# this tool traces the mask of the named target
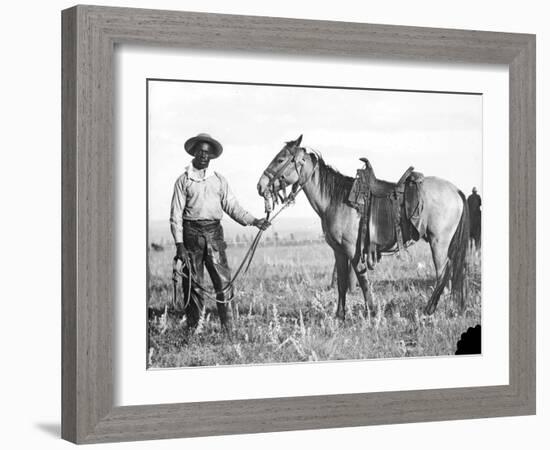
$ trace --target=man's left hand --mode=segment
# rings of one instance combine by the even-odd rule
[[[259,219],[255,219],[253,223],[253,225],[262,230],[266,230],[271,224],[267,219],[263,218]]]

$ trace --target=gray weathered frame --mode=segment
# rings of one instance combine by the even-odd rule
[[[535,40],[533,35],[320,21],[88,6],[76,6],[62,12],[62,234],[62,437],[73,442],[84,443],[261,432],[533,414],[535,410]],[[269,54],[297,54],[363,58],[370,57],[497,64],[508,64],[510,88],[510,193],[510,299],[510,379],[508,385],[498,386],[212,402],[114,407],[112,358],[114,281],[113,242],[113,158],[113,50],[117,43],[135,43],[201,49],[260,51]]]

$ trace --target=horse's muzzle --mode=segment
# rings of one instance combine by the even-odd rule
[[[264,197],[266,192],[267,186],[268,186],[270,181],[268,177],[264,174],[262,174],[257,184],[257,190],[259,195],[263,197]]]

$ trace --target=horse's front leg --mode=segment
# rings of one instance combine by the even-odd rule
[[[349,267],[348,260],[347,256],[343,253],[335,251],[336,266],[337,272],[338,294],[338,304],[336,313],[336,317],[341,320],[345,320],[345,309],[346,293],[348,288],[349,276]]]
[[[376,317],[377,312],[374,306],[372,290],[371,282],[368,278],[367,270],[364,267],[361,271],[358,266],[358,262],[352,262],[352,266],[355,271],[356,275],[358,281],[364,297],[365,305],[367,312],[367,317]]]

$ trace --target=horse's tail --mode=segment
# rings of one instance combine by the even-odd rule
[[[463,203],[463,209],[461,217],[456,230],[451,240],[448,251],[448,257],[450,265],[450,270],[452,274],[451,282],[452,282],[452,291],[453,299],[457,301],[462,311],[465,306],[465,296],[464,281],[466,273],[466,257],[469,246],[470,225],[468,204],[465,196],[461,190],[458,191]],[[446,269],[447,276],[451,275]]]

